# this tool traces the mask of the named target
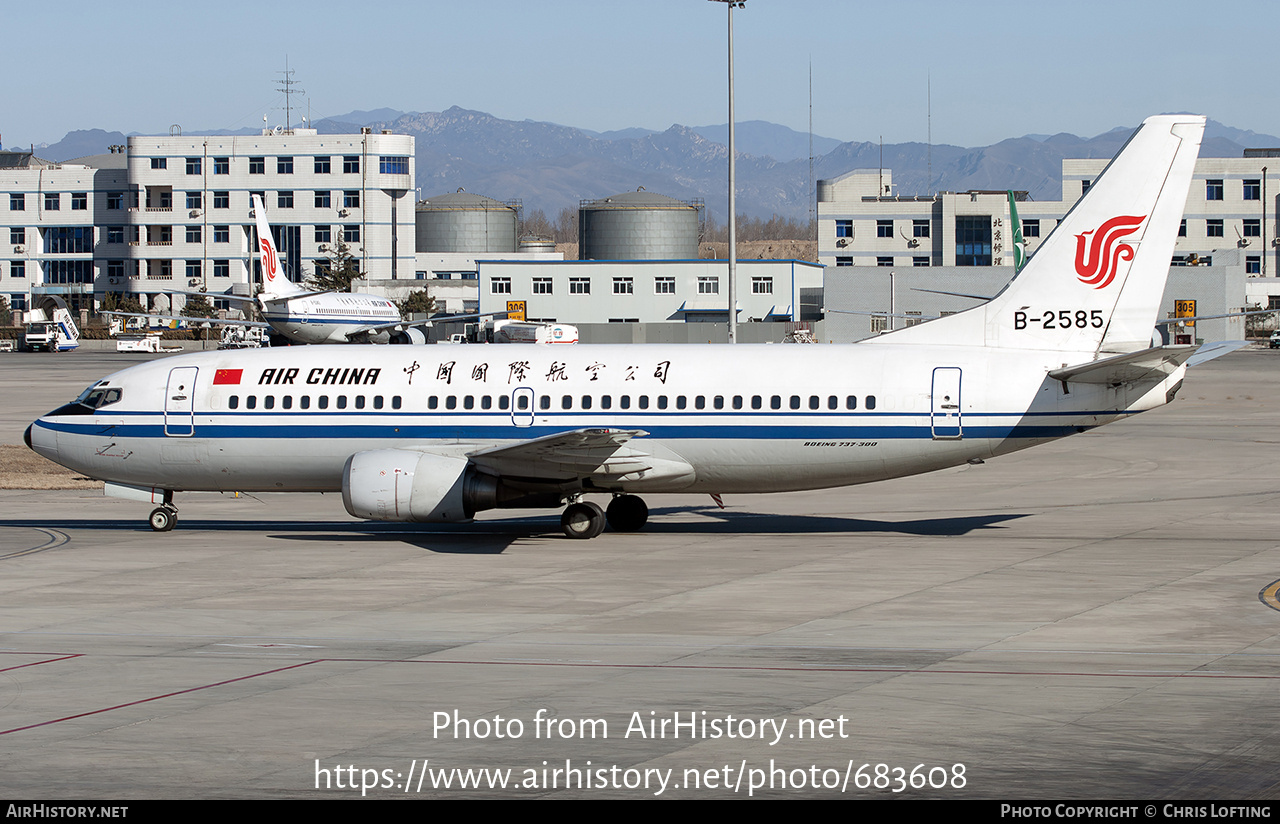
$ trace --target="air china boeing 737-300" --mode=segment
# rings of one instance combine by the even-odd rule
[[[561,524],[569,537],[594,537],[608,524],[618,531],[639,530],[648,517],[641,493],[756,493],[838,487],[909,475],[988,459],[1125,418],[1172,401],[1188,366],[1213,355],[1188,346],[1152,346],[1153,330],[1203,130],[1203,117],[1176,115],[1149,118],[1005,289],[985,305],[856,344],[808,346],[727,345],[330,347],[188,354],[116,372],[29,426],[25,441],[40,454],[105,483],[108,494],[158,503],[149,520],[154,530],[172,529],[177,517],[172,495],[182,491],[342,491],[344,506],[354,517],[387,521],[456,522],[493,507],[564,506]],[[582,497],[592,492],[613,496],[606,510]]]

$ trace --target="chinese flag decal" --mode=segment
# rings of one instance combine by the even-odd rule
[[[243,369],[218,369],[215,373],[213,383],[215,385],[240,385]]]

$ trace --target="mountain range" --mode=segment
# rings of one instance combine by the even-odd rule
[[[541,209],[552,218],[563,208],[576,208],[580,200],[605,197],[640,187],[681,199],[704,199],[713,217],[722,223],[727,213],[727,126],[672,126],[663,132],[638,128],[601,132],[533,120],[516,121],[454,106],[442,112],[404,112],[384,108],[315,121],[312,126],[324,134],[353,133],[366,126],[416,136],[416,187],[424,198],[461,188],[501,200],[520,199],[526,211]],[[944,144],[844,142],[828,137],[813,136],[814,179],[831,178],[857,168],[891,169],[896,195],[976,189],[1026,189],[1034,200],[1061,199],[1061,161],[1065,158],[1109,158],[1117,152],[1134,127],[1119,127],[1087,139],[1066,133],[1009,138],[989,146],[968,148]],[[807,219],[811,206],[809,135],[765,121],[747,121],[736,125],[738,212],[763,219],[775,213],[791,219]],[[1280,146],[1280,138],[1230,127],[1210,120],[1200,156],[1239,157],[1245,148]],[[57,143],[38,147],[38,156],[59,161],[105,152],[108,145],[126,143],[124,133],[95,130],[73,131]],[[255,134],[255,129],[204,131],[198,134]]]

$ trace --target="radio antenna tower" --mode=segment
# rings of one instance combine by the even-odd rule
[[[281,73],[285,77],[281,80],[276,82],[285,96],[286,102],[286,114],[285,129],[292,129],[290,94],[305,94],[305,90],[294,88],[299,82],[291,78],[295,71],[288,69],[288,58],[286,54],[285,64],[287,68]]]

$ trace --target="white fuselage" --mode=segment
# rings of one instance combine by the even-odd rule
[[[395,323],[402,319],[396,305],[385,298],[368,294],[328,292],[318,294],[273,298],[263,295],[259,301],[264,319],[279,333],[298,343],[350,343],[349,334],[363,329]],[[387,335],[384,331],[380,339],[385,340]],[[375,334],[370,340],[380,340]]]
[[[653,470],[591,488],[625,491],[769,492],[842,486],[919,473],[998,455],[1085,430],[1167,402],[1185,368],[1146,388],[1073,385],[1068,393],[1045,373],[1074,357],[1058,352],[885,344],[881,345],[597,346],[341,347],[201,353],[158,360],[111,375],[97,386],[120,389],[119,401],[93,410],[69,405],[35,421],[29,437],[36,451],[89,476],[120,484],[170,490],[275,491],[334,491],[341,487],[344,462],[356,452],[378,449],[420,450],[461,457],[486,448],[586,428],[643,430],[625,446],[657,466],[688,466],[693,472]],[[554,456],[530,469],[544,479],[557,476]]]

